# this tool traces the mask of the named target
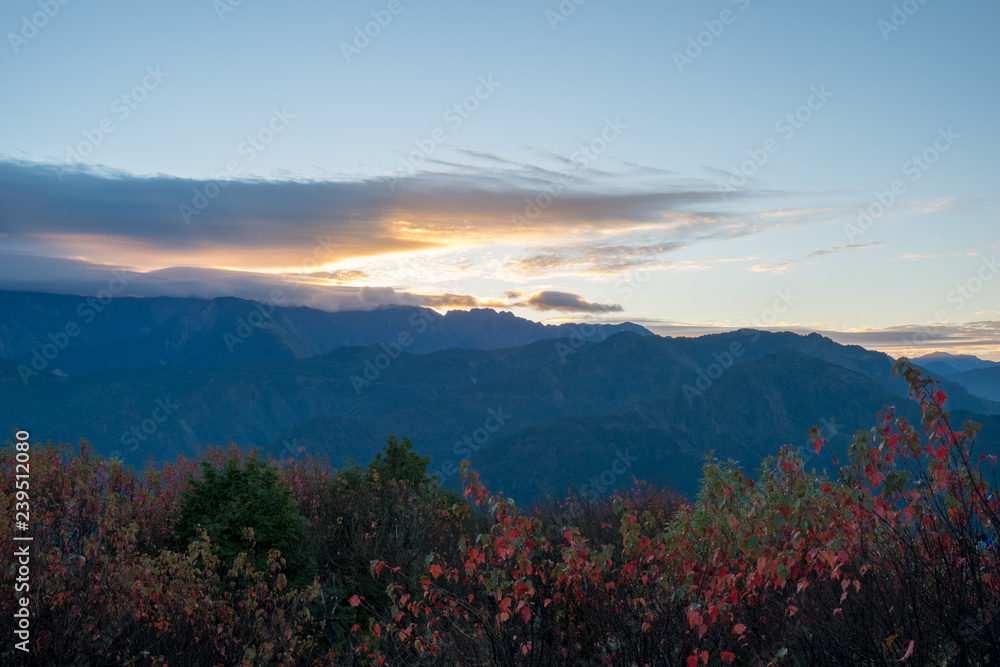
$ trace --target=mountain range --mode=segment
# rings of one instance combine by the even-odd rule
[[[194,454],[197,444],[234,442],[283,456],[328,455],[337,466],[351,459],[366,462],[391,434],[410,437],[446,486],[458,486],[458,462],[468,458],[490,487],[525,502],[575,489],[597,494],[631,485],[632,475],[694,494],[705,455],[739,460],[750,471],[783,443],[799,446],[810,456],[808,428],[817,426],[841,455],[856,430],[872,427],[877,412],[892,404],[913,420],[918,414],[903,381],[892,376],[892,359],[885,354],[836,343],[822,336],[742,330],[693,338],[654,336],[638,325],[544,325],[487,309],[448,312],[402,307],[335,313],[232,299],[110,299],[99,312],[82,297],[0,292],[4,315],[0,339],[0,423],[8,429],[27,428],[35,438],[70,441],[87,437],[98,453],[117,456],[130,464]],[[978,451],[1000,454],[1000,403],[938,372],[956,425],[969,418],[982,423]],[[832,469],[830,458],[817,458],[809,464]],[[994,370],[990,364],[957,375]]]
[[[1000,362],[980,359],[971,355],[957,355],[941,352],[938,352],[913,359],[917,364],[939,377],[944,377],[960,384],[971,392],[982,397],[995,401],[1000,401]]]
[[[630,323],[592,325],[579,332],[576,324],[545,325],[491,309],[454,310],[442,315],[431,309],[419,307],[384,307],[363,311],[330,312],[304,307],[279,305],[288,298],[276,289],[270,301],[253,301],[230,297],[211,299],[159,297],[155,298],[106,297],[100,298],[41,293],[0,291],[0,356],[37,370],[75,376],[113,368],[140,368],[170,366],[195,370],[251,359],[295,359],[324,354],[341,347],[368,344],[396,344],[415,354],[450,348],[495,349],[520,346],[537,340],[582,335],[589,340],[601,340],[613,333],[626,330],[652,336],[647,329]]]

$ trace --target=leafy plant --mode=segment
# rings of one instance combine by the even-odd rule
[[[316,570],[305,545],[307,520],[300,515],[289,487],[281,481],[277,469],[261,460],[252,451],[250,456],[242,459],[232,452],[221,470],[209,459],[202,462],[200,479],[191,479],[190,488],[181,500],[178,530],[181,540],[194,540],[203,528],[222,562],[230,566],[240,553],[249,552],[250,562],[259,569],[264,569],[270,550],[277,550],[285,562],[285,572],[292,585],[300,588],[310,584]]]
[[[464,499],[445,494],[426,474],[426,460],[394,437],[369,466],[337,471],[315,457],[264,462],[233,447],[138,472],[93,455],[88,445],[34,447],[31,460],[32,654],[0,649],[4,664],[147,665],[657,665],[924,665],[979,667],[1000,661],[1000,563],[995,546],[1000,520],[995,457],[975,455],[976,423],[954,428],[939,387],[902,359],[895,368],[908,382],[922,418],[914,424],[890,406],[877,416],[875,427],[857,432],[843,462],[835,458],[819,429],[811,433],[816,452],[830,455],[830,475],[808,470],[796,448],[783,447],[751,476],[732,461],[707,461],[695,501],[642,484],[610,499],[523,509],[490,491],[466,468]],[[13,633],[10,597],[0,598],[0,632]],[[0,510],[9,517],[17,497],[8,486],[0,487]],[[0,447],[0,471],[13,476],[15,454]],[[0,531],[0,552],[14,553],[13,535]],[[0,569],[0,586],[13,588],[16,570]]]

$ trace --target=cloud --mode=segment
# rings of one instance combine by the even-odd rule
[[[716,212],[717,194],[708,182],[669,186],[659,176],[657,186],[591,180],[598,175],[587,169],[565,181],[563,172],[511,162],[489,154],[476,154],[487,166],[461,165],[449,172],[415,174],[393,179],[341,181],[197,180],[164,176],[137,176],[108,170],[0,159],[0,229],[21,249],[31,245],[37,254],[86,258],[97,263],[130,263],[150,269],[185,264],[271,270],[297,266],[311,259],[318,244],[326,262],[453,246],[456,242],[499,242],[516,236],[541,238],[574,234],[651,231],[693,238],[699,231],[707,236],[732,235],[745,226],[735,215]],[[668,249],[680,242],[672,240],[627,251],[633,258],[657,246]],[[593,252],[607,257],[621,249],[597,249]],[[629,171],[615,177],[628,180]]]
[[[907,253],[901,256],[903,259],[912,260],[928,259],[949,257],[972,256],[979,256],[979,253],[975,252],[961,252],[947,253],[929,252],[927,253]]]
[[[660,265],[664,263],[663,255],[686,246],[681,242],[668,242],[645,245],[601,245],[598,240],[591,244],[578,244],[559,247],[542,248],[527,256],[513,259],[508,261],[505,268],[527,276],[569,272],[596,273],[602,274],[620,272],[631,268]]]
[[[888,245],[886,242],[876,242],[872,243],[843,245],[820,249],[816,249],[808,254],[811,256],[830,254],[842,252],[869,248],[880,247]]]
[[[437,308],[509,308],[507,304],[501,301],[483,300],[470,295],[444,294],[418,294],[406,292],[400,292],[391,287],[372,287],[366,286],[359,289],[358,298],[362,303],[376,305],[407,305]]]
[[[784,261],[777,263],[771,263],[757,264],[750,267],[750,271],[757,273],[771,273],[780,274],[790,269],[795,263],[791,261]]]
[[[954,211],[965,210],[969,203],[953,197],[948,197],[932,200],[917,200],[909,203],[907,212],[911,214],[920,214],[937,213],[945,211]]]
[[[798,223],[810,210],[796,209],[796,216],[718,210],[718,194],[711,183],[690,178],[665,178],[666,172],[629,164],[614,172],[585,169],[549,154],[541,156],[552,168],[511,161],[493,154],[465,151],[462,159],[474,163],[396,177],[330,181],[288,180],[200,180],[158,175],[138,176],[111,170],[0,159],[0,234],[0,249],[44,259],[23,264],[24,273],[11,279],[22,289],[74,290],[83,264],[72,265],[74,275],[44,272],[40,267],[59,258],[81,260],[91,267],[128,266],[143,274],[180,266],[238,270],[251,274],[286,274],[296,281],[325,286],[399,285],[413,282],[414,267],[432,267],[449,260],[449,253],[476,257],[475,263],[453,262],[446,268],[463,274],[487,270],[513,281],[545,275],[608,276],[638,268],[655,269],[673,266],[670,253],[706,241],[730,239]],[[528,247],[527,252],[493,258],[493,245]],[[415,282],[426,285],[438,282],[424,276]],[[764,195],[748,188],[743,198]],[[204,291],[198,280],[187,283]]]
[[[844,345],[855,345],[883,352],[892,357],[907,356],[912,358],[936,351],[944,351],[957,354],[970,354],[985,359],[1000,361],[1000,320],[983,320],[961,323],[940,322],[929,326],[917,324],[867,329],[837,330],[823,326],[791,325],[772,330],[789,331],[803,335],[816,332]],[[679,323],[631,318],[635,323],[640,324],[656,334],[668,336],[696,336],[735,330],[744,326],[730,323],[720,323],[715,325]]]
[[[356,270],[349,270],[343,269],[329,272],[318,272],[314,274],[317,277],[328,279],[340,283],[359,283],[369,278],[364,272]]]
[[[623,308],[617,304],[602,304],[590,302],[575,294],[558,291],[542,291],[532,295],[523,301],[512,305],[523,306],[542,311],[554,310],[568,312],[598,313],[617,312],[622,312]]]
[[[845,331],[832,331],[825,333],[837,342],[860,345],[885,352],[895,357],[904,356],[914,357],[934,351],[945,351],[958,354],[971,354],[984,358],[1000,361],[1000,321],[990,320],[964,322],[938,322],[927,325],[919,324],[893,326],[881,329],[869,329]]]
[[[668,268],[674,270],[686,271],[693,270],[701,271],[710,269],[715,265],[720,264],[744,262],[753,261],[759,258],[755,255],[743,257],[724,257],[684,260],[677,260],[671,262]]]
[[[315,283],[309,275],[294,279],[284,275],[198,267],[175,267],[145,272],[130,266],[97,264],[77,259],[55,258],[4,252],[0,248],[0,285],[9,290],[38,291],[85,296],[98,296],[103,290],[120,297],[144,297],[167,296],[211,299],[223,296],[231,296],[260,301],[274,301],[275,290],[279,291],[283,305],[306,306],[329,311],[352,310],[367,310],[386,305],[405,305],[435,308],[472,308],[487,307],[510,309],[506,302],[450,293],[424,294],[398,290],[396,288]]]

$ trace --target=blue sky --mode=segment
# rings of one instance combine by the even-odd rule
[[[233,294],[259,298],[276,282],[308,281],[309,304],[333,309],[410,302],[442,308],[488,305],[536,319],[571,318],[638,321],[669,334],[753,325],[820,332],[894,353],[946,348],[1000,360],[1000,242],[995,191],[1000,58],[997,3],[900,2],[766,3],[756,0],[701,2],[424,2],[412,0],[348,3],[181,0],[169,3],[9,1],[0,8],[0,87],[7,93],[0,109],[1,287],[61,291],[97,289],[111,268],[129,267],[144,277],[131,283],[136,294]],[[234,164],[218,194],[199,210],[197,197]],[[857,225],[859,207],[876,213],[864,230]]]

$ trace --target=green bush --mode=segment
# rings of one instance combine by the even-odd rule
[[[193,479],[181,502],[179,536],[187,543],[198,538],[198,525],[206,531],[219,558],[227,565],[232,565],[239,553],[246,553],[250,562],[259,569],[266,567],[268,550],[277,549],[286,563],[285,574],[292,586],[303,587],[312,582],[316,570],[305,544],[307,521],[299,513],[289,487],[280,481],[278,470],[262,461],[253,453],[241,462],[231,456],[221,470],[208,460],[202,462],[202,479]],[[244,532],[252,528],[252,535]]]

